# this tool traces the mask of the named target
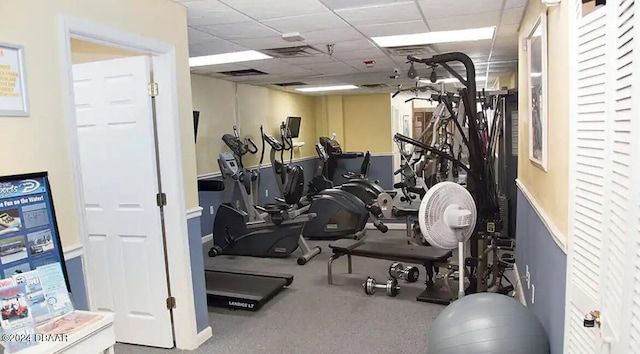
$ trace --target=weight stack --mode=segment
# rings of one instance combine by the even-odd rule
[[[513,238],[514,235],[511,235],[510,232],[511,228],[509,226],[509,198],[503,194],[498,194],[498,202],[500,210],[500,217],[503,225],[503,229],[508,235],[508,237]]]

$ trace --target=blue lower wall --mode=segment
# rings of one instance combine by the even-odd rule
[[[209,326],[205,279],[204,272],[204,262],[202,248],[201,228],[200,217],[188,218],[188,229],[189,247],[191,263],[191,271],[193,287],[194,303],[196,314],[196,318],[197,332],[199,333]]]
[[[218,206],[223,202],[224,192],[207,192],[199,191],[199,196],[200,206],[204,208],[200,220],[202,236],[212,234],[214,219]],[[371,180],[377,180],[384,189],[393,189],[393,155],[384,155],[382,156],[371,156],[369,178]],[[260,187],[258,200],[259,204],[264,204],[272,202],[274,197],[279,196],[279,190],[276,183],[275,176],[271,165],[267,164],[262,166],[260,170]],[[358,172],[363,159],[346,159],[340,161],[337,168],[335,176],[335,184],[341,184],[346,180],[341,176],[348,171]],[[311,181],[316,172],[319,161],[318,159],[308,159],[310,160],[294,161],[294,164],[300,165],[303,168],[305,177],[305,194],[307,189],[306,184]],[[236,186],[234,193],[233,201],[241,200],[240,192]]]
[[[559,354],[563,352],[565,304],[567,259],[566,255],[553,239],[549,231],[535,210],[519,188],[517,193],[516,262],[528,307],[533,311],[541,322],[549,338],[552,354]],[[535,287],[535,302],[531,303],[532,290],[527,288],[527,284],[525,278],[527,265],[531,278],[531,282]]]
[[[393,189],[393,155],[372,155],[370,159],[370,163],[368,179],[374,181],[378,181],[380,186],[387,190]],[[353,159],[339,159],[334,178],[334,183],[339,185],[345,182],[346,180],[342,175],[348,172],[360,173],[362,162],[362,158],[357,158]]]
[[[88,304],[86,286],[84,279],[82,257],[78,256],[73,258],[65,259],[65,264],[70,287],[71,287],[72,299],[75,309],[89,311]]]

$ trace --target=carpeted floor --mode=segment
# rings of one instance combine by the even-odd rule
[[[256,313],[209,308],[209,320],[214,336],[192,353],[411,353],[425,353],[431,324],[445,306],[419,302],[414,299],[424,288],[424,268],[420,269],[421,273],[419,282],[412,284],[400,282],[401,290],[396,298],[388,297],[383,291],[370,296],[365,294],[361,286],[368,275],[384,282],[388,277],[389,261],[353,257],[353,274],[347,274],[346,258],[337,260],[334,264],[334,285],[327,285],[327,261],[330,255],[327,242],[310,242],[322,246],[323,252],[305,266],[298,266],[295,261],[299,251],[294,252],[295,257],[284,259],[266,259],[222,256],[214,259],[205,256],[205,263],[213,266],[294,274],[295,278],[291,286],[278,295]],[[403,242],[405,231],[391,231],[383,235],[371,230],[367,240],[390,242]],[[118,344],[115,353],[162,353],[171,351],[130,345]]]

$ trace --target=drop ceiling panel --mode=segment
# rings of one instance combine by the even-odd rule
[[[189,45],[198,44],[199,44],[216,40],[220,39],[216,37],[209,34],[190,27],[188,29],[188,37]]]
[[[348,22],[355,26],[382,24],[398,22],[416,21],[422,19],[418,9],[415,3],[411,2],[404,2],[366,7],[337,10],[336,13]]]
[[[200,30],[221,38],[229,40],[241,39],[266,38],[280,35],[279,33],[257,22],[243,22],[245,23],[230,24],[216,25],[199,27]]]
[[[414,21],[391,23],[385,24],[365,25],[357,26],[357,29],[367,36],[371,37],[382,36],[386,36],[408,34],[421,33],[428,32],[428,29],[424,21],[420,20],[418,21]]]
[[[461,42],[445,43],[441,43],[437,45],[441,52],[449,52],[460,51],[465,53],[469,56],[469,52],[476,52],[480,51],[485,52],[488,54],[491,49],[492,41],[490,40],[482,40],[478,41]]]
[[[500,22],[500,25],[516,25],[520,24],[523,15],[524,9],[524,7],[519,7],[517,8],[505,9],[503,13],[502,18]]]
[[[359,51],[364,50],[368,50],[372,48],[377,48],[367,39],[360,39],[335,43],[334,49],[334,53],[343,52]]]
[[[517,39],[518,34],[519,24],[512,24],[510,25],[500,25],[497,29],[497,38],[504,37],[511,37],[516,36]]]
[[[334,14],[330,12],[326,12],[324,13],[318,13],[292,17],[280,18],[272,20],[262,21],[262,23],[282,33],[293,32],[307,32],[331,28],[342,27],[349,25]]]
[[[443,31],[452,30],[469,29],[473,28],[493,26],[497,25],[500,20],[500,11],[490,11],[469,15],[455,16],[434,18],[432,19],[427,19],[432,31]]]
[[[393,68],[398,66],[395,63],[387,58],[374,58],[375,62],[374,66],[368,69],[362,60],[347,60],[344,62],[348,64],[363,72],[374,72],[385,71],[383,76],[387,77],[393,75]]]
[[[320,0],[324,5],[333,10],[349,8],[361,7],[377,5],[390,4],[396,3],[399,0]]]
[[[503,1],[499,0],[457,0],[453,1],[441,0],[418,0],[419,4],[426,19],[430,24],[430,20],[435,19],[455,16],[472,15],[478,15],[481,13],[491,11],[500,11]]]
[[[239,23],[243,22],[252,21],[249,17],[243,15],[221,3],[215,0],[199,0],[195,1],[185,2],[184,5],[187,6],[188,22],[189,26],[197,26],[206,25]]]
[[[528,0],[507,0],[506,2],[505,9],[513,8],[518,7],[526,7]]]
[[[361,50],[344,52],[340,52],[336,51],[333,56],[341,60],[361,60],[359,59],[365,60],[378,57],[384,56],[384,53],[380,50],[374,47],[370,47],[372,48]]]
[[[326,12],[327,10],[321,3],[316,0],[278,0],[274,1],[254,0],[221,0],[231,7],[257,20],[263,20],[301,15],[320,12]]]
[[[339,62],[339,59],[333,58],[328,55],[324,55],[317,55],[310,57],[291,58],[280,59],[287,63],[295,65],[304,65],[317,64],[326,63]]]
[[[331,43],[335,43],[341,41],[346,41],[360,39],[365,38],[355,30],[349,27],[343,27],[341,28],[335,28],[323,30],[302,33],[302,35],[305,39],[305,43],[312,45],[326,44]]]
[[[237,44],[248,48],[257,50],[262,49],[266,49],[287,47],[305,45],[301,42],[290,42],[286,41],[280,36],[273,36],[275,37],[257,38],[236,39],[232,42]]]
[[[219,54],[233,52],[242,51],[247,50],[247,48],[224,40],[217,40],[193,45],[189,45],[189,52],[190,56],[198,56]]]
[[[327,63],[307,65],[301,66],[306,69],[311,70],[319,74],[326,75],[337,75],[353,73],[357,72],[358,70],[348,65],[341,62],[336,62],[332,63]]]

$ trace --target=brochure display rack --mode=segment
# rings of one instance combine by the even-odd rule
[[[0,177],[0,340],[7,353],[83,353],[109,351],[115,343],[112,314],[78,311],[74,309],[56,219],[52,195],[47,172]]]

